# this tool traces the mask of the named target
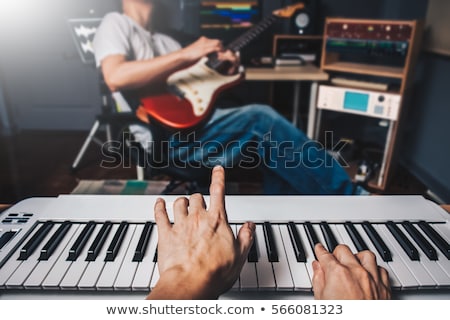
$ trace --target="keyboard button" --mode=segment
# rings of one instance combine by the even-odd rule
[[[139,239],[139,241],[136,247],[134,256],[133,257],[133,261],[136,262],[140,262],[142,261],[147,248],[149,243],[151,233],[153,229],[153,224],[150,222],[146,222],[142,231],[142,233]]]
[[[106,253],[105,261],[109,262],[114,261],[121,247],[129,225],[127,222],[121,222],[118,229],[115,234],[114,237],[107,250],[107,255]]]
[[[390,250],[371,224],[368,222],[363,222],[362,225],[367,234],[379,253],[383,260],[383,261],[388,262],[392,261],[392,256]]]
[[[67,260],[70,261],[76,261],[80,254],[82,252],[86,245],[96,226],[96,222],[90,221],[84,227],[81,233],[71,248],[70,247],[69,254]]]
[[[255,231],[255,241],[256,249],[258,257],[258,261],[256,264],[256,268],[258,285],[258,289],[266,291],[269,290],[275,290],[276,286],[275,278],[274,277],[272,264],[269,260],[265,246],[264,233],[262,225],[258,224]]]
[[[423,231],[437,247],[446,257],[446,258],[450,260],[450,244],[437,232],[436,231],[431,225],[424,221],[420,221],[422,222],[419,222],[419,226]]]
[[[3,233],[0,238],[0,250],[4,247],[5,247],[8,242],[15,236],[17,232],[15,231],[10,231]]]
[[[296,226],[293,222],[289,222],[288,225],[288,229],[290,237],[292,247],[295,253],[295,256],[297,260],[297,262],[306,262],[306,256],[305,251]]]
[[[264,234],[268,257],[270,262],[278,262],[279,257],[278,256],[277,248],[276,247],[273,233],[272,226],[269,222],[264,222],[263,226]]]
[[[421,234],[411,222],[406,221],[401,223],[403,227],[419,246],[424,254],[431,260],[436,260],[438,259],[436,251],[423,235]]]
[[[386,225],[386,226],[393,236],[397,241],[411,260],[415,261],[419,260],[419,257],[417,249],[414,246],[409,240],[401,231],[394,222],[390,221],[388,221]]]
[[[48,221],[41,225],[39,229],[34,235],[24,246],[20,251],[19,261],[20,260],[27,260],[34,252],[48,234],[52,228],[54,224],[53,222],[49,221]]]
[[[344,225],[347,232],[356,248],[358,252],[364,251],[368,249],[367,245],[361,237],[361,236],[351,222],[346,222]]]
[[[86,258],[86,261],[95,261],[105,242],[112,227],[113,226],[111,222],[105,222],[102,226],[94,241],[90,247],[89,246],[88,254]]]
[[[39,260],[48,260],[60,244],[68,232],[72,225],[71,222],[67,221],[63,222],[57,230],[46,244],[41,250]]]
[[[338,243],[335,237],[328,224],[329,223],[323,222],[321,222],[320,225],[321,230],[325,240],[327,246],[329,251],[332,252],[333,252],[336,247],[338,244]]]

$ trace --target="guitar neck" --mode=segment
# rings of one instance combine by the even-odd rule
[[[229,44],[227,45],[226,49],[234,52],[238,52],[255,39],[265,31],[276,21],[276,17],[274,15],[270,15],[254,26]],[[223,66],[224,62],[219,60],[216,55],[212,55],[214,56],[210,56],[207,65],[211,68],[215,70],[219,70]]]
[[[257,24],[227,46],[227,49],[236,52],[240,51],[242,49],[261,34],[265,31],[276,21],[276,16],[270,15]]]

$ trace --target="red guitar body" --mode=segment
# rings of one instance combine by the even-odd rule
[[[165,126],[173,129],[180,130],[192,129],[207,120],[211,114],[214,108],[214,103],[218,95],[224,90],[239,83],[243,77],[242,73],[230,76],[223,75],[208,67],[206,64],[207,58],[201,60],[196,64],[188,68],[177,72],[170,76],[167,81],[167,86],[172,89],[175,93],[167,92],[162,94],[145,97],[141,99],[141,104],[150,117],[153,118]]]

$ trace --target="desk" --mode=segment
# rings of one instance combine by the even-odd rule
[[[316,116],[316,102],[318,86],[318,81],[326,81],[329,79],[329,75],[317,67],[311,64],[305,64],[307,65],[301,66],[266,68],[246,68],[246,81],[294,81],[293,105],[292,122],[297,127],[298,122],[301,82],[306,81],[312,82],[311,86],[309,104],[309,110],[307,130],[308,137],[313,138],[314,132],[314,124]]]

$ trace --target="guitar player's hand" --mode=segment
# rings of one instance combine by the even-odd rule
[[[223,61],[227,61],[228,63],[228,68],[226,72],[228,75],[232,75],[237,73],[239,70],[240,63],[240,59],[239,54],[234,53],[230,50],[225,50],[227,51],[222,51],[218,53],[218,59]]]
[[[317,244],[315,248],[315,253],[318,260],[313,262],[313,267],[314,273],[312,281],[315,299],[334,300],[352,299],[353,300],[390,299],[391,295],[388,273],[385,269],[377,265],[376,258],[372,252],[365,250],[354,255],[347,245],[338,245],[332,253],[328,252],[321,244]]]
[[[230,50],[225,50],[223,46],[221,41],[216,39],[211,39],[204,37],[200,37],[197,41],[186,47],[182,50],[184,57],[184,59],[193,63],[206,56],[213,54],[217,55],[218,60],[224,61],[228,62],[224,73],[231,75],[237,73],[239,69],[240,63],[240,59],[238,54],[236,54]]]
[[[213,53],[217,53],[223,51],[223,46],[221,41],[216,39],[211,39],[204,37],[200,37],[199,39],[190,45],[182,49],[183,54],[185,59],[193,63],[206,56]]]
[[[189,199],[183,197],[176,200],[174,204],[174,224],[169,223],[164,200],[159,199],[155,205],[155,218],[158,229],[158,266],[160,274],[160,278],[154,289],[149,295],[149,299],[214,299],[232,287],[240,273],[251,246],[255,227],[254,223],[245,223],[235,237],[229,225],[225,208],[225,176],[223,167],[217,167],[213,169],[210,190],[210,204],[207,210],[203,196],[199,194],[192,195]]]

